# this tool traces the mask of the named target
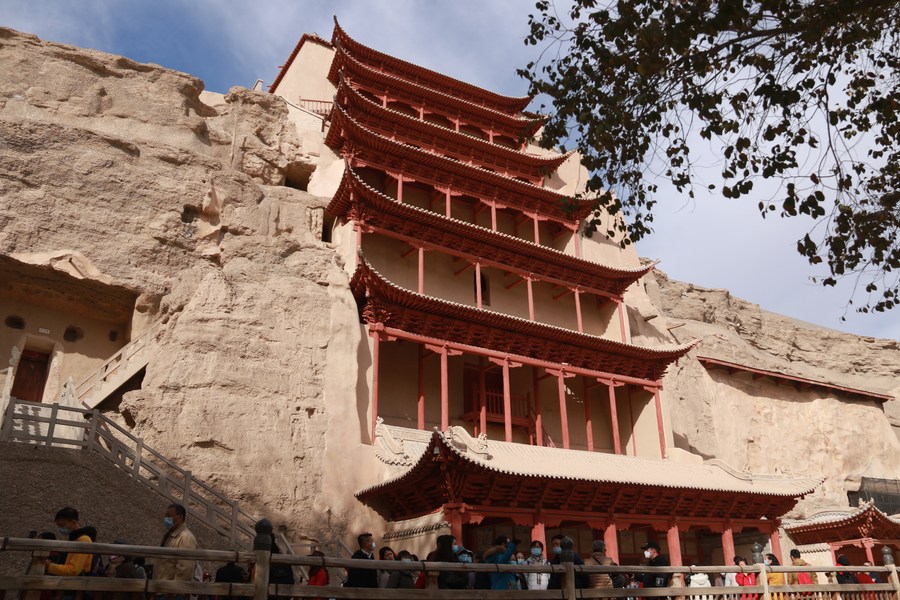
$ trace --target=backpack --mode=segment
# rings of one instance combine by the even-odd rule
[[[107,565],[104,565],[102,561],[102,556],[99,554],[93,554],[89,566],[82,572],[81,576],[100,577],[105,577],[106,573]]]

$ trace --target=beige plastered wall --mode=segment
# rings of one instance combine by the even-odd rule
[[[303,46],[286,72],[274,93],[284,98],[290,103],[295,104],[301,99],[331,101],[336,91],[335,87],[328,81],[327,77],[334,54],[334,50],[308,40]]]

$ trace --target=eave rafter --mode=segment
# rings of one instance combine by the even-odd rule
[[[653,265],[632,269],[617,269],[601,265],[517,238],[443,216],[406,204],[400,203],[365,184],[352,168],[348,166],[338,190],[325,211],[346,222],[362,214],[369,229],[412,245],[437,250],[452,255],[458,260],[479,261],[484,265],[504,269],[516,277],[508,286],[513,287],[531,277],[569,289],[578,288],[605,298],[620,299],[627,288],[652,269]],[[428,232],[427,239],[422,236],[424,231]],[[491,259],[479,259],[488,255]]]

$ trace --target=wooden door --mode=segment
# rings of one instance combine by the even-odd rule
[[[26,349],[20,358],[18,366],[15,372],[11,395],[21,400],[41,403],[49,364],[49,354],[42,353]]]

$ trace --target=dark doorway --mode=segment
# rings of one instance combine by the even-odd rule
[[[49,362],[49,354],[26,349],[21,355],[18,366],[15,372],[11,396],[21,400],[40,403],[42,400]]]

